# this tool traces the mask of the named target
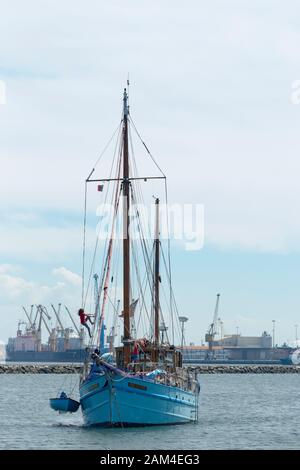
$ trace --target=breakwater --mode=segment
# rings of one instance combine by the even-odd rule
[[[279,374],[296,373],[300,373],[300,366],[291,365],[271,364],[273,365],[268,364],[250,365],[252,364],[242,365],[235,364],[235,365],[224,364],[220,365],[214,364],[207,364],[205,365],[197,365],[188,367],[192,370],[197,370],[201,374],[261,374]]]
[[[300,373],[300,366],[290,365],[271,364],[263,365],[265,364],[253,365],[249,364],[245,365],[240,365],[236,364],[234,365],[224,364],[220,365],[214,364],[200,365],[190,366],[186,367],[191,370],[196,370],[201,374],[243,374],[247,373],[254,374],[275,374]],[[9,364],[0,364],[0,374],[78,374],[82,371],[82,366],[78,364]]]
[[[23,364],[0,364],[0,374],[77,374],[81,372],[82,366],[78,364],[74,365],[75,364]]]

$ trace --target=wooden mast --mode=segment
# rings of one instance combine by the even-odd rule
[[[130,189],[129,174],[128,138],[128,117],[129,111],[127,90],[124,88],[124,93],[123,102],[124,106],[123,117],[123,303],[124,325],[123,339],[124,351],[124,365],[126,368],[131,359],[130,334],[130,249],[129,226]]]
[[[160,251],[159,228],[159,200],[157,197],[155,201],[156,209],[156,214],[155,237],[155,255],[154,278],[154,334],[155,344],[158,348],[159,340],[159,307],[160,309],[159,292],[160,277],[159,273],[160,269],[159,263],[160,265]]]

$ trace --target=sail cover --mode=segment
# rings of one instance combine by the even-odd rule
[[[130,317],[133,317],[135,312],[136,307],[139,300],[139,299],[134,300],[134,298],[132,302],[130,305]],[[124,311],[122,311],[122,313],[118,316],[122,318],[124,317]]]

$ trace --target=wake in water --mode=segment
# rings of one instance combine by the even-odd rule
[[[55,417],[55,422],[54,422],[49,426],[54,427],[66,427],[83,428],[85,427],[81,417],[80,415],[75,416],[74,414],[62,414]]]

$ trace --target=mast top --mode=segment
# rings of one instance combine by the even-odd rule
[[[126,119],[129,114],[129,110],[128,97],[127,90],[128,89],[124,88],[123,101],[123,115]]]

